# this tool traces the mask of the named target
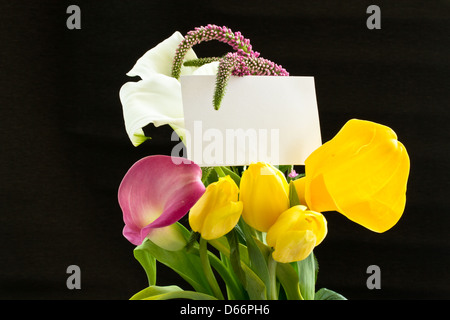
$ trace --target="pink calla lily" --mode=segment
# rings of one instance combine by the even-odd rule
[[[205,192],[205,187],[201,180],[202,173],[200,167],[193,163],[188,164],[175,157],[157,155],[146,157],[136,162],[128,171],[121,182],[118,193],[118,200],[123,213],[124,225],[123,234],[127,240],[136,245],[140,245],[146,237],[151,235],[152,231],[159,234],[160,228],[168,227],[182,218]]]

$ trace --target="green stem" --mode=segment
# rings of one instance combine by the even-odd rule
[[[272,300],[278,300],[277,285],[276,271],[277,269],[277,263],[273,258],[271,253],[268,258],[268,267],[270,283],[269,286],[269,292],[270,294],[269,299]]]
[[[199,246],[200,257],[202,265],[203,270],[207,280],[214,294],[217,299],[224,300],[224,297],[222,293],[215,277],[211,268],[208,256],[207,247],[207,241],[201,237],[200,238],[200,248]]]
[[[222,167],[219,167],[218,166],[214,167],[214,168],[219,178],[220,177],[224,177],[226,176],[223,170],[222,171]]]
[[[249,298],[246,296],[241,285],[239,283],[237,279],[231,273],[231,271],[224,261],[223,261],[211,252],[208,252],[208,257],[210,261],[212,268],[218,272],[218,273],[224,281],[227,287],[234,299],[239,300],[245,300]],[[199,247],[193,247],[189,249],[192,253],[199,256]],[[220,252],[220,254],[226,258],[227,257]]]
[[[264,283],[258,276],[249,266],[247,260],[246,262],[240,259],[240,263],[243,271],[245,275],[245,283],[242,283],[248,295],[251,300],[267,300],[266,287]],[[227,244],[217,239],[214,240],[210,240],[209,243],[220,252],[230,259],[231,259],[231,254],[230,249]]]
[[[234,171],[234,167],[233,170],[227,167],[221,167],[222,171],[223,169],[224,174],[230,175],[230,176],[235,182],[239,187],[240,184],[240,176]]]
[[[208,57],[204,58],[201,58],[190,60],[184,62],[183,65],[189,67],[200,67],[204,65],[213,62],[218,61],[222,58],[220,57]]]
[[[287,300],[304,300],[301,294],[298,275],[297,272],[291,264],[287,263],[279,263],[277,266],[277,277],[286,294]]]

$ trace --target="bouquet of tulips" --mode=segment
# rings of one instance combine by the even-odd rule
[[[146,272],[149,285],[131,299],[193,299],[276,300],[281,299],[298,300],[345,299],[342,295],[325,288],[316,291],[318,264],[313,252],[315,247],[325,241],[328,228],[324,212],[336,211],[373,232],[384,232],[394,226],[401,217],[405,208],[407,183],[409,172],[409,158],[406,150],[391,128],[369,121],[352,119],[345,124],[335,137],[318,148],[305,160],[304,174],[297,174],[292,165],[281,165],[259,162],[243,166],[200,167],[188,159],[161,155],[148,156],[136,162],[125,175],[119,187],[118,197],[125,225],[122,234],[135,246],[134,256]],[[192,30],[184,37],[177,32],[141,57],[128,75],[141,77],[141,81],[125,83],[120,92],[126,129],[132,143],[137,146],[147,139],[142,128],[152,122],[156,126],[168,124],[181,136],[183,135],[183,110],[180,84],[178,78],[181,74],[217,74],[213,106],[219,109],[229,76],[269,75],[288,76],[287,71],[253,51],[249,40],[225,27],[209,25]],[[221,57],[197,58],[192,48],[195,44],[210,40],[218,40],[229,44],[235,51]],[[157,281],[157,263],[162,263],[177,273],[190,285],[187,289],[176,286],[158,286]],[[187,215],[185,223],[180,220]]]

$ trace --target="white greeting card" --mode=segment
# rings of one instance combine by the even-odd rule
[[[308,155],[322,144],[314,81],[314,77],[293,77],[257,76],[231,77],[219,110],[215,110],[212,102],[215,88],[216,76],[212,75],[183,76],[180,78],[181,84],[186,134],[185,139],[187,158],[202,166],[227,166],[248,165],[255,162],[262,161],[277,165],[303,165]]]

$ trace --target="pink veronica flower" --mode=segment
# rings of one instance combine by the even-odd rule
[[[294,178],[299,175],[297,173],[293,168],[292,170],[288,175],[288,177],[293,178]]]
[[[124,237],[135,245],[140,245],[147,236],[153,241],[152,235],[166,241],[166,237],[174,234],[169,227],[182,218],[205,192],[205,188],[201,180],[202,173],[200,167],[193,163],[183,163],[180,159],[167,156],[157,155],[146,157],[136,162],[128,171],[121,182],[118,193],[118,198],[123,214],[125,225],[123,232]],[[167,230],[166,236],[161,230]]]

